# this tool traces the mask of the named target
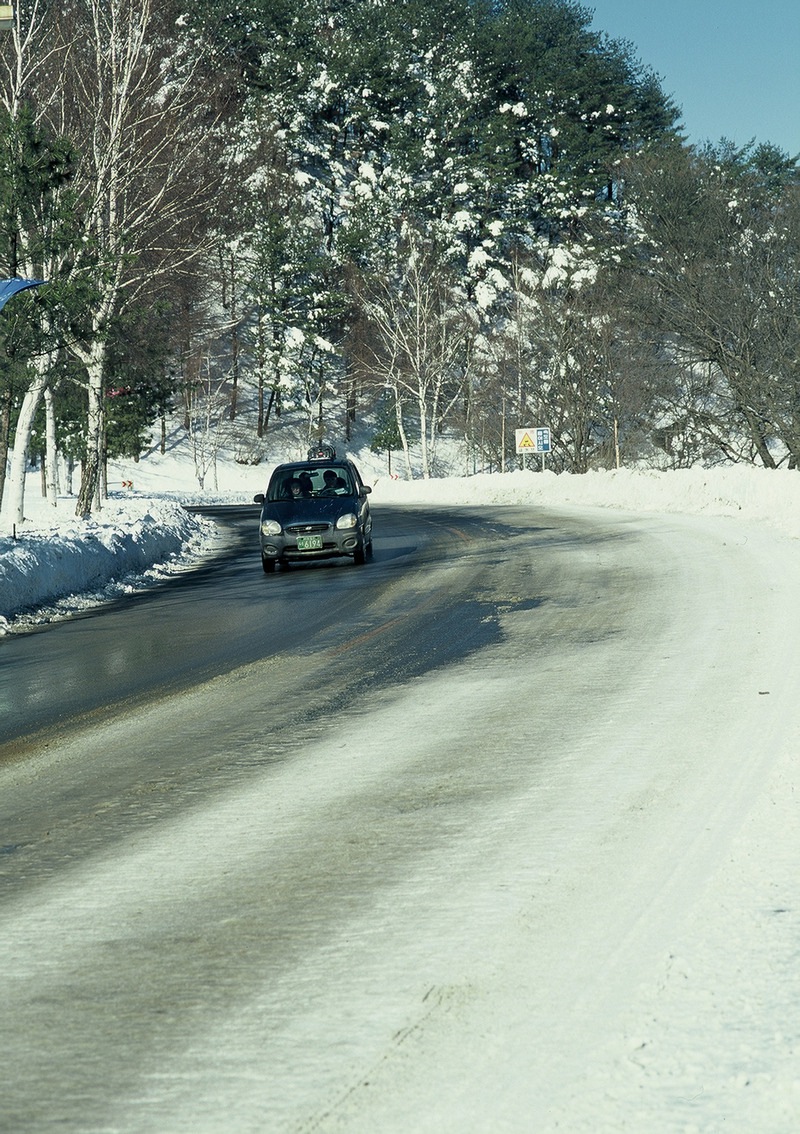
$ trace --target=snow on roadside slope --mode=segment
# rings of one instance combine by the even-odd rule
[[[83,521],[65,516],[68,500],[58,521],[58,511],[39,512],[38,522],[26,523],[16,535],[0,535],[0,634],[8,628],[9,620],[26,611],[40,610],[39,621],[78,609],[140,587],[195,561],[214,541],[214,525],[174,504],[144,499],[128,499],[123,503],[111,502],[98,517]],[[40,608],[56,603],[55,608],[46,612]]]
[[[25,501],[31,517],[15,534],[0,534],[0,634],[21,612],[37,610],[62,599],[61,614],[147,584],[198,559],[214,545],[214,524],[181,508],[181,503],[251,503],[254,492],[262,490],[270,470],[227,464],[218,470],[218,487],[212,492],[200,492],[190,463],[171,457],[154,456],[138,463],[113,465],[109,476],[113,484],[135,478],[136,491],[112,496],[101,513],[86,522],[74,518],[72,499],[65,499],[58,511],[37,500],[33,483]],[[800,538],[800,473],[786,470],[767,470],[741,465],[728,468],[651,471],[618,470],[581,475],[523,472],[485,474],[461,478],[403,481],[387,478],[373,454],[355,455],[365,479],[373,484],[372,505],[425,503],[442,506],[531,504],[540,507],[604,507],[636,512],[710,514],[758,521],[790,537]],[[66,597],[81,597],[63,606]]]
[[[546,507],[579,506],[616,508],[627,511],[725,516],[763,522],[789,536],[800,538],[800,473],[786,470],[767,470],[739,464],[733,467],[710,469],[697,468],[671,471],[629,470],[596,471],[581,475],[523,472],[412,482],[380,481],[376,489],[376,501],[403,503],[410,499],[439,504],[533,504]]]

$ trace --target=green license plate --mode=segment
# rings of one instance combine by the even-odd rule
[[[322,535],[310,535],[308,536],[297,536],[297,550],[302,551],[322,550],[323,546]]]

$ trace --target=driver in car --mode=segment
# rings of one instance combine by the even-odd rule
[[[317,495],[325,497],[337,495],[336,489],[337,487],[337,473],[332,469],[326,469],[323,475],[324,486]]]

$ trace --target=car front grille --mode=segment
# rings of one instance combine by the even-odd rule
[[[288,534],[297,535],[302,535],[329,531],[330,525],[326,523],[310,523],[308,524],[294,524],[286,526],[285,530]]]

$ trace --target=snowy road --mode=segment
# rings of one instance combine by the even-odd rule
[[[799,1024],[782,1006],[799,1003],[796,788],[800,734],[796,544],[729,521],[503,509],[504,542],[466,524],[449,523],[452,556],[388,578],[357,632],[302,643],[0,770],[4,816],[10,817],[0,949],[0,1014],[7,1028],[0,1129],[17,1132],[349,1131],[704,1132],[790,1134],[800,1113]],[[299,707],[321,689],[329,696],[339,672],[348,696],[303,727]],[[81,794],[86,768],[108,772],[108,794]],[[136,764],[140,778],[115,792],[116,775]],[[178,763],[177,753],[191,754],[203,778]],[[413,665],[414,638],[432,664]],[[59,801],[46,832],[41,828],[48,801]]]

